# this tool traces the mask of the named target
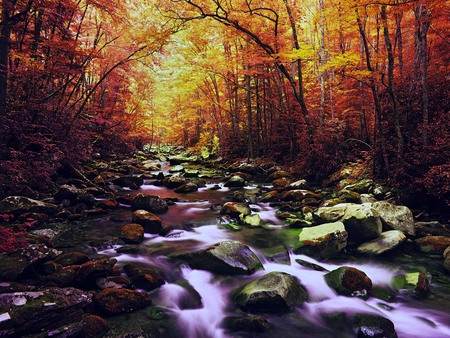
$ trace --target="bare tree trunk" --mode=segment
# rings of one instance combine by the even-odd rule
[[[430,24],[430,18],[431,14],[427,11],[425,5],[421,4],[414,9],[417,22],[415,40],[415,51],[414,66],[417,76],[416,81],[420,84],[422,92],[422,137],[423,145],[427,146],[429,142],[428,130],[429,118],[429,97],[427,85],[427,64],[428,60],[427,45],[427,35]]]
[[[379,138],[374,132],[374,146],[379,142],[383,161],[387,176],[390,177],[390,167],[389,160],[386,148],[386,142],[382,126],[381,115],[381,105],[379,97],[377,85],[372,77],[368,85],[371,90],[374,102],[375,127],[379,134]],[[371,61],[369,45],[365,31],[365,29],[358,12],[356,9],[357,18],[357,22],[358,28],[361,38],[363,45],[363,52],[365,56],[366,67],[369,71],[374,72]]]
[[[252,106],[251,97],[251,90],[250,75],[246,74],[245,77],[246,98],[247,100],[247,119],[248,127],[247,132],[248,130],[248,161],[249,161],[254,158],[253,137],[253,130],[252,132],[253,126]]]
[[[388,57],[388,90],[391,97],[393,108],[393,119],[397,140],[397,170],[401,168],[403,160],[404,143],[403,136],[401,130],[399,118],[398,107],[398,103],[394,83],[394,57],[392,45],[390,40],[387,19],[386,7],[384,4],[381,8],[381,17],[383,24],[383,29],[385,41]]]

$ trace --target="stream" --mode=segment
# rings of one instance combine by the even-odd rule
[[[336,259],[320,262],[303,255],[289,254],[290,263],[270,261],[266,253],[275,247],[282,247],[284,227],[281,221],[275,217],[275,209],[263,203],[249,205],[253,211],[258,213],[270,229],[255,228],[251,229],[243,227],[239,232],[222,227],[219,209],[210,207],[230,201],[231,190],[217,182],[211,182],[195,193],[179,194],[166,188],[152,185],[149,180],[137,191],[124,191],[124,193],[143,193],[179,199],[167,212],[159,216],[165,224],[173,226],[174,230],[166,237],[147,234],[137,254],[119,254],[116,250],[122,246],[119,242],[100,248],[90,247],[91,253],[116,258],[120,267],[128,263],[135,263],[148,267],[159,269],[165,273],[166,284],[150,293],[153,300],[151,307],[122,316],[108,318],[111,327],[107,337],[128,332],[145,332],[156,337],[169,338],[280,337],[356,337],[351,328],[345,327],[341,329],[328,325],[324,318],[333,313],[371,313],[386,317],[394,323],[398,337],[411,338],[439,338],[450,337],[450,296],[446,287],[431,280],[429,298],[418,300],[401,293],[391,302],[372,297],[365,301],[356,297],[346,297],[338,295],[326,284],[323,276],[326,272],[313,270],[297,263],[296,258],[318,264],[330,271],[344,265],[352,266],[364,271],[376,286],[391,290],[391,279],[412,266],[422,266],[429,271],[442,263],[430,258],[425,259],[414,256],[411,252],[398,251],[387,258],[358,258],[345,254]],[[222,323],[227,316],[241,316],[245,314],[231,302],[229,295],[232,290],[271,271],[282,271],[297,277],[310,295],[309,300],[301,306],[284,313],[261,313],[248,315],[260,315],[267,319],[271,328],[263,333],[251,333],[247,332],[229,333],[224,330]],[[266,268],[249,276],[219,276],[210,272],[192,269],[185,264],[171,260],[167,256],[170,252],[192,251],[202,249],[218,242],[231,239],[240,240],[249,246]],[[115,218],[131,222],[132,210],[124,206],[103,217],[89,219],[84,227],[88,238],[107,239],[113,229],[117,229],[125,223],[111,220]],[[195,302],[187,284],[201,297],[201,308],[191,308],[188,302]],[[221,185],[221,189],[213,190],[215,184]]]

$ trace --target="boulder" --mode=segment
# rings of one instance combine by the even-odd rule
[[[91,283],[95,281],[97,278],[104,277],[114,274],[114,267],[117,261],[115,258],[110,259],[108,258],[101,258],[96,260],[92,260],[81,265],[77,272],[75,277],[75,281],[81,285],[89,287]]]
[[[169,169],[169,172],[172,173],[181,173],[185,171],[185,169],[182,165],[178,164],[179,165],[175,165]]]
[[[162,230],[162,220],[157,216],[151,212],[144,210],[137,210],[133,212],[132,222],[141,225],[146,233],[157,234]]]
[[[250,332],[261,333],[266,331],[270,328],[270,324],[264,317],[258,316],[250,316],[246,317],[228,317],[223,321],[223,325],[228,331],[233,332],[241,331]]]
[[[251,274],[258,270],[262,270],[264,269],[262,264],[258,258],[250,249],[250,248],[239,241],[231,240],[217,243],[209,248],[197,252],[176,254],[171,256],[186,261],[192,268],[197,269],[206,270],[221,274],[230,274],[234,275],[245,274]]]
[[[112,183],[121,187],[128,187],[134,189],[136,189],[143,185],[144,181],[142,177],[138,176],[128,175],[124,175],[116,178],[112,181]]]
[[[450,245],[445,251],[444,249],[443,258],[444,256],[444,261],[443,266],[446,271],[450,273]]]
[[[378,212],[368,204],[348,204],[342,220],[348,233],[348,240],[353,243],[358,244],[377,238],[382,232],[382,223]]]
[[[331,271],[324,275],[324,279],[330,288],[334,289],[338,294],[346,296],[355,296],[363,298],[367,298],[371,294],[372,288],[372,282],[370,278],[362,271],[355,268],[346,266],[343,266],[339,268]]]
[[[423,298],[427,295],[428,291],[428,287],[429,281],[425,274],[419,271],[411,272],[403,275],[395,276],[392,280],[392,284],[395,290],[398,291],[402,290],[410,295],[415,298]]]
[[[44,283],[49,286],[68,287],[72,286],[75,281],[75,277],[80,267],[79,265],[70,265],[61,268],[53,273],[44,277],[43,280]]]
[[[66,184],[59,187],[57,192],[55,193],[54,198],[56,201],[60,202],[64,200],[74,200],[78,195],[82,195],[86,193],[85,190],[76,187],[72,185],[71,185]]]
[[[54,258],[54,262],[63,266],[78,265],[84,264],[90,260],[88,256],[86,254],[78,252],[68,252],[60,255],[55,259]]]
[[[395,330],[394,324],[389,319],[379,316],[371,314],[356,314],[353,319],[352,327],[353,327],[356,337],[361,338],[397,338],[397,334]]]
[[[177,193],[188,193],[198,191],[198,185],[192,182],[188,182],[184,184],[175,188],[174,191]]]
[[[173,189],[182,185],[186,183],[186,179],[184,177],[180,176],[170,176],[172,177],[168,177],[164,178],[163,184],[169,189]]]
[[[222,215],[228,215],[232,218],[236,218],[240,217],[240,215],[246,216],[251,214],[251,209],[245,204],[238,202],[226,202],[222,207],[220,211],[221,216]]]
[[[305,179],[301,179],[291,183],[290,182],[289,189],[297,190],[295,189],[309,189],[309,185],[307,181]]]
[[[126,264],[123,268],[124,271],[131,280],[134,286],[140,289],[143,289],[147,291],[151,291],[166,283],[165,282],[161,271],[144,267],[134,264]]]
[[[435,236],[449,236],[450,234],[450,229],[448,229],[442,224],[438,221],[430,221],[426,222],[416,222],[415,225],[415,229],[416,237]]]
[[[41,244],[27,246],[26,247],[4,255],[0,257],[0,281],[15,281],[19,279],[29,271],[30,271],[39,265],[56,258],[61,252]]]
[[[373,188],[374,183],[372,179],[364,179],[354,183],[346,185],[343,187],[347,190],[353,191],[361,194],[366,193],[370,193]]]
[[[372,203],[372,207],[379,212],[382,225],[384,231],[391,230],[397,230],[401,231],[407,235],[414,236],[415,234],[415,225],[413,215],[411,211],[408,207],[404,206],[398,206],[390,203],[386,201],[377,201],[379,202]]]
[[[123,288],[119,289],[107,288],[102,291],[94,297],[94,302],[101,312],[110,315],[117,315],[132,312],[146,307],[152,304],[152,300],[147,293]]]
[[[158,196],[146,194],[139,193],[131,199],[131,205],[134,210],[142,209],[156,214],[162,214],[168,210],[168,205],[166,201]]]
[[[347,203],[341,203],[336,205],[330,206],[323,206],[316,209],[313,213],[313,217],[316,222],[320,223],[324,223],[335,222],[340,220],[343,218],[348,205],[350,205]]]
[[[283,170],[277,170],[272,173],[266,178],[266,182],[272,182],[275,180],[282,178],[291,178],[291,176],[292,176],[290,172]]]
[[[346,202],[351,203],[360,203],[361,199],[361,194],[351,190],[343,189],[338,192],[338,197]]]
[[[289,187],[292,182],[290,178],[286,177],[280,177],[282,178],[275,179],[272,183],[275,188],[289,188]]]
[[[443,255],[446,248],[450,246],[450,237],[444,236],[427,236],[414,240],[414,247],[419,251],[424,253],[433,254]]]
[[[53,288],[32,292],[24,292],[6,293],[0,294],[0,336],[5,337],[22,337],[28,335],[32,335],[36,336],[43,331],[55,329],[59,327],[69,314],[73,314],[78,310],[82,309],[91,303],[93,295],[91,293],[83,291],[71,287],[69,288]],[[81,315],[79,319],[81,322]]]
[[[328,223],[316,226],[303,228],[299,235],[299,247],[295,248],[295,253],[300,254],[305,254],[320,259],[327,259],[336,255],[346,247],[347,243],[347,232],[342,222],[335,222],[333,223]]]
[[[17,217],[22,214],[27,213],[41,213],[51,215],[57,213],[59,209],[57,205],[50,203],[40,201],[26,197],[22,196],[9,196],[0,201],[0,214],[12,214]]]
[[[406,236],[401,231],[397,230],[389,230],[391,231],[382,232],[378,238],[364,243],[357,247],[357,252],[363,254],[374,255],[378,255],[391,250],[401,244],[406,240]]]
[[[103,337],[109,329],[109,325],[107,321],[101,317],[97,315],[90,314],[83,317],[82,322],[82,327],[77,337],[92,338],[99,337]]]
[[[245,183],[245,179],[240,176],[236,175],[234,175],[223,185],[226,187],[235,188],[240,187],[244,187],[246,182]]]
[[[253,214],[244,216],[242,213],[240,216],[240,220],[243,225],[249,227],[258,227],[262,226],[262,222],[263,223],[259,215],[260,214]]]
[[[125,225],[121,227],[119,236],[125,243],[129,244],[133,244],[142,242],[144,238],[144,228],[139,224],[135,223],[131,223]]]
[[[254,312],[276,312],[289,310],[291,308],[300,305],[309,298],[307,291],[302,287],[297,278],[287,273],[281,272],[271,272],[238,288],[233,291],[231,296],[235,304],[247,311]]]
[[[120,275],[121,276],[109,276],[100,278],[96,280],[96,285],[102,290],[108,288],[113,288],[117,289],[124,288],[132,289],[132,284],[131,280],[124,276]]]
[[[279,195],[278,191],[274,190],[273,190],[265,193],[261,196],[260,201],[264,203],[270,202],[274,202],[279,201]]]
[[[281,194],[281,200],[284,201],[293,201],[298,202],[308,198],[314,199],[318,201],[322,201],[322,196],[316,193],[309,190],[301,189],[293,189],[295,190],[290,190],[286,191]]]

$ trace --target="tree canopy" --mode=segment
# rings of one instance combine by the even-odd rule
[[[252,158],[261,157],[276,160],[316,179],[326,176],[346,161],[369,158],[376,176],[397,185],[414,184],[421,190],[439,196],[450,194],[449,129],[450,2],[437,0],[383,0],[379,1],[319,0],[132,0],[112,3],[101,0],[3,0],[1,7],[0,64],[0,174],[2,195],[20,190],[23,182],[34,188],[45,188],[52,175],[66,166],[74,166],[98,152],[103,155],[132,152],[146,144],[173,143],[225,157]]]

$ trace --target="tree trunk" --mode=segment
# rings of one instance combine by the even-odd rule
[[[246,98],[247,100],[247,108],[248,138],[248,161],[249,161],[254,158],[253,137],[253,132],[252,130],[253,126],[252,107],[251,96],[250,75],[246,74],[245,77]]]
[[[397,97],[394,84],[394,57],[392,45],[390,40],[387,19],[386,7],[384,4],[381,8],[381,17],[383,24],[383,29],[385,41],[386,48],[388,56],[388,90],[391,97],[393,108],[393,119],[397,140],[397,170],[401,168],[403,160],[404,141],[400,125],[398,109],[398,104]]]
[[[16,1],[3,0],[2,5],[1,21],[0,44],[0,155],[3,151],[3,142],[4,126],[5,120],[7,113],[7,93],[8,71],[8,66],[10,46],[11,30],[11,25],[10,21],[11,9],[15,6]]]

